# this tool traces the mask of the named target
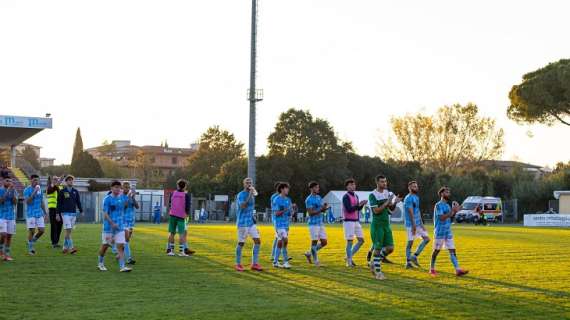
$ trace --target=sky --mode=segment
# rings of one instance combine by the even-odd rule
[[[358,154],[377,155],[379,136],[385,137],[390,133],[389,118],[416,112],[432,113],[441,105],[472,102],[478,105],[483,116],[495,118],[499,127],[505,129],[505,151],[502,159],[552,166],[558,161],[570,161],[570,149],[560,146],[561,139],[570,133],[568,126],[518,125],[506,117],[509,90],[525,73],[570,56],[568,13],[570,1],[491,1],[259,0],[258,88],[264,88],[264,101],[258,104],[257,154],[266,154],[266,141],[281,113],[292,107],[309,110],[313,115],[328,120],[342,139],[352,141]],[[56,163],[69,163],[77,126],[81,128],[85,148],[97,146],[105,141],[129,139],[137,145],[159,145],[165,138],[171,147],[188,147],[212,124],[233,132],[247,147],[249,107],[248,101],[251,1],[239,0],[179,1],[30,1],[0,0],[0,114],[31,116],[53,115],[53,127],[27,141],[42,146],[42,157],[56,157]]]

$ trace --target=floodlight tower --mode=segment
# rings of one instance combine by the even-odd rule
[[[248,160],[248,177],[252,178],[255,184],[256,178],[256,160],[255,156],[256,136],[256,103],[263,100],[263,89],[256,89],[256,75],[257,71],[256,67],[257,53],[257,29],[258,7],[258,0],[252,0],[251,32],[250,73],[250,87],[248,90],[248,98],[250,107],[249,126],[249,137]]]

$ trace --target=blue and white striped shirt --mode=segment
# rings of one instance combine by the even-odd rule
[[[309,208],[315,210],[319,211],[319,213],[315,215],[309,215],[308,221],[308,225],[323,225],[322,214],[320,211],[322,207],[322,199],[320,195],[316,194],[315,195],[311,194],[305,199],[305,205],[308,212]]]
[[[291,198],[287,197],[278,196],[273,199],[272,204],[273,217],[275,229],[289,229],[289,220],[291,216],[291,203],[292,205]],[[282,211],[285,210],[285,212],[280,216],[274,215],[278,211]]]
[[[113,229],[111,224],[105,218],[103,221],[103,229],[104,233],[115,233],[120,232],[124,230],[124,213],[125,203],[123,197],[120,195],[115,197],[111,193],[104,198],[103,203],[103,211],[107,213],[114,224],[116,224],[118,228],[117,229]]]
[[[453,235],[451,229],[452,221],[451,223],[451,218],[447,218],[446,220],[442,221],[440,219],[441,216],[447,214],[451,212],[451,207],[447,202],[443,201],[439,201],[435,206],[434,211],[434,237],[437,239],[452,239]]]
[[[8,196],[5,200],[4,203],[0,204],[0,219],[11,220],[15,220],[15,206],[12,201],[14,196],[17,198],[18,194],[16,190],[14,190],[8,191],[8,190],[4,188],[0,188],[0,197],[4,198],[8,192]]]
[[[39,218],[43,217],[44,213],[42,209],[43,197],[43,192],[41,189],[33,196],[32,203],[27,203],[26,218]],[[24,196],[26,199],[33,195],[34,187],[28,186],[24,191]]]
[[[253,195],[249,200],[246,207],[242,209],[242,205],[248,200],[249,195],[248,191],[243,190],[236,196],[237,208],[237,220],[236,218],[237,227],[250,227],[254,225],[253,215],[254,205],[254,200]]]

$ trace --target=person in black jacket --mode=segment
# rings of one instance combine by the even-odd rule
[[[59,191],[58,198],[58,211],[63,217],[63,226],[65,230],[65,237],[63,251],[64,254],[71,253],[69,254],[74,254],[78,251],[74,246],[71,237],[71,233],[75,225],[77,216],[77,209],[81,215],[83,211],[81,204],[79,193],[73,186],[74,180],[74,176],[68,175],[65,179],[65,187]]]

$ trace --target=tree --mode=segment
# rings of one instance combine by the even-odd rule
[[[71,174],[77,177],[94,178],[99,178],[103,177],[103,172],[99,163],[92,155],[85,151],[84,151],[71,163]]]
[[[54,165],[56,166],[51,166],[42,168],[41,170],[42,174],[46,175],[57,176],[61,177],[66,175],[70,173],[71,169],[70,165]]]
[[[108,178],[124,178],[128,176],[128,170],[124,168],[119,166],[115,161],[109,159],[101,158],[103,159],[98,159],[98,161],[103,173],[103,177]]]
[[[281,114],[273,132],[269,135],[268,140],[269,155],[266,159],[269,171],[265,173],[260,172],[258,180],[269,179],[269,190],[273,189],[273,181],[288,181],[291,186],[291,196],[294,201],[300,204],[304,203],[304,197],[308,194],[307,181],[312,180],[319,181],[324,192],[331,186],[341,185],[343,180],[347,178],[350,173],[347,168],[348,160],[348,154],[353,151],[352,145],[339,139],[330,124],[325,119],[313,118],[310,112],[296,109],[291,109]],[[258,164],[261,172],[262,164]]]
[[[191,175],[198,174],[213,178],[218,174],[222,165],[235,159],[245,157],[245,153],[244,144],[237,141],[234,135],[228,131],[220,129],[219,125],[208,128],[201,136],[198,149],[188,160],[188,170]]]
[[[570,59],[563,59],[557,62],[548,64],[547,66],[530,73],[525,74],[521,83],[513,86],[509,94],[510,103],[507,112],[509,118],[520,123],[540,123],[551,125],[557,121],[566,125],[570,126],[570,121],[566,120],[566,117],[570,116]]]
[[[456,104],[439,108],[436,114],[428,116],[420,114],[392,118],[391,122],[393,133],[396,139],[396,144],[391,140],[381,140],[381,156],[385,159],[394,159],[400,161],[410,161],[419,163],[421,166],[445,172],[455,169],[467,163],[476,163],[483,160],[498,158],[502,153],[504,144],[503,139],[504,133],[502,129],[497,129],[495,119],[479,116],[476,104],[469,103],[464,106]]]
[[[80,157],[83,151],[84,151],[83,146],[82,138],[80,128],[78,127],[76,132],[76,136],[73,149],[72,158],[72,162]]]
[[[21,154],[22,158],[28,162],[34,169],[39,170],[41,166],[40,163],[38,155],[34,150],[34,149],[29,146],[26,146],[23,150]]]

